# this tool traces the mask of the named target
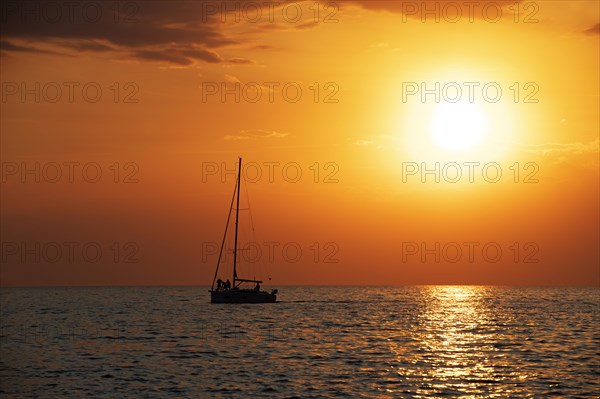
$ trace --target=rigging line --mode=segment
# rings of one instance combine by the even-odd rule
[[[257,243],[255,227],[254,225],[248,190],[248,184],[246,184],[244,188],[245,188],[246,196],[247,208],[250,220],[250,233],[249,231],[250,240]],[[268,274],[266,271],[266,267],[262,258],[263,257],[259,257],[257,264],[259,271],[258,269],[260,275],[264,275]],[[257,280],[256,273],[256,267],[254,267],[252,271],[254,280]],[[247,272],[250,273],[250,265],[247,265]]]
[[[219,268],[225,242],[227,235],[227,233],[234,201],[237,188],[238,185],[236,180],[235,188],[234,186],[234,192],[229,210],[227,221],[223,238],[219,254],[219,259],[218,257],[217,265],[213,279],[212,285],[211,286],[211,290],[214,290],[214,285],[217,278]]]
[[[249,215],[250,219],[251,229],[250,235],[252,241],[257,242],[255,228],[254,226],[252,213],[248,191],[248,184],[244,186],[246,193],[247,208]],[[267,276],[270,274],[268,270],[267,266],[261,256],[258,261],[258,269],[260,275],[263,276],[263,275]],[[256,268],[254,268],[254,279],[256,279]]]
[[[246,184],[244,188],[245,188],[246,194],[246,198],[248,206],[247,209],[250,217],[251,227],[252,232],[254,233],[254,226],[252,214],[249,197],[248,190],[248,184]]]

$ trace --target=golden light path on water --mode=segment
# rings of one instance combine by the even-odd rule
[[[396,371],[402,377],[409,379],[421,379],[425,384],[417,393],[427,396],[444,391],[455,389],[470,391],[477,391],[484,385],[498,382],[498,368],[511,369],[510,360],[502,352],[498,343],[498,333],[510,336],[510,331],[498,331],[498,316],[489,306],[489,301],[485,299],[489,294],[487,287],[469,286],[430,286],[422,287],[423,305],[422,311],[418,316],[420,328],[406,332],[410,337],[418,342],[419,350],[390,340],[391,349],[397,354],[400,363],[404,362],[407,356],[411,358],[410,362],[413,367],[403,367]],[[525,380],[527,375],[517,372],[512,372],[512,380]],[[487,393],[491,397],[517,393],[502,389],[494,394]],[[505,320],[506,324],[511,324],[510,320]]]

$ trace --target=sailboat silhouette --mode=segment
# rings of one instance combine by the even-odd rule
[[[210,291],[211,295],[211,303],[269,303],[276,302],[277,289],[274,289],[269,292],[260,289],[261,280],[241,278],[237,275],[238,254],[239,250],[238,243],[239,209],[241,181],[242,159],[240,156],[238,164],[238,168],[237,179],[224,233],[214,276]],[[235,229],[233,255],[233,266],[232,285],[228,279],[225,283],[218,277],[219,267],[220,265],[233,209],[235,209]],[[252,288],[244,288],[242,284],[257,284]],[[235,201],[235,208],[233,206]]]

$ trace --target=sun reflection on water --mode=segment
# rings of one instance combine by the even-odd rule
[[[498,370],[510,368],[509,360],[499,348],[498,341],[502,339],[498,332],[510,333],[499,328],[501,321],[490,307],[489,294],[487,287],[471,286],[424,286],[422,292],[423,298],[422,311],[416,318],[417,328],[407,334],[402,343],[393,342],[392,346],[398,357],[399,366],[396,371],[399,378],[408,382],[416,380],[421,382],[420,394],[425,396],[453,392],[458,395],[462,392],[479,392],[487,397],[502,396],[513,393],[505,388],[501,391],[490,391],[491,382],[498,382]],[[521,376],[513,375],[516,380]]]

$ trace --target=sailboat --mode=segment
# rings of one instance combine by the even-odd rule
[[[242,159],[240,156],[238,164],[237,180],[228,216],[222,243],[220,250],[215,272],[210,291],[211,295],[211,303],[271,303],[276,301],[277,290],[274,289],[269,292],[260,289],[261,280],[237,277],[238,250],[238,234],[240,195],[242,163]],[[219,268],[221,261],[233,208],[235,211],[235,230],[233,254],[233,267],[232,284],[228,280],[224,283],[218,276]],[[235,209],[233,206],[235,200]]]

